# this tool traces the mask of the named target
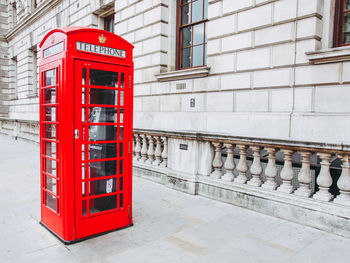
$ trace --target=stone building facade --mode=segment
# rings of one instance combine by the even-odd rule
[[[1,0],[0,11],[1,84],[0,93],[0,132],[14,137],[38,141],[38,96],[37,65],[40,59],[37,55],[38,45],[43,36],[53,28],[69,26],[85,26],[111,29],[134,45],[135,72],[134,77],[134,175],[144,176],[184,192],[206,196],[350,237],[350,194],[349,149],[350,107],[347,99],[350,94],[350,49],[347,45],[348,26],[347,15],[350,1],[328,0],[147,0],[85,1],[75,0],[23,1]]]

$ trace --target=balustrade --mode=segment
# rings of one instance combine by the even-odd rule
[[[247,184],[251,189],[255,188],[270,191],[275,191],[281,194],[298,196],[312,200],[319,200],[323,202],[332,202],[342,205],[350,206],[350,167],[349,156],[347,152],[342,153],[338,150],[333,152],[329,149],[321,149],[304,147],[299,150],[294,146],[282,145],[266,143],[241,142],[237,140],[231,142],[227,140],[223,141],[217,140],[213,140],[210,145],[211,149],[210,151],[214,151],[214,155],[210,154],[209,156],[213,156],[209,164],[209,168],[212,168],[209,174],[210,179],[243,186]],[[156,167],[168,167],[168,143],[169,135],[158,134],[154,134],[143,132],[134,132],[134,162],[149,165]],[[330,171],[332,156],[337,156],[341,161],[341,172],[339,178],[332,176]],[[311,155],[320,157],[321,162],[316,163],[314,157],[312,167],[311,165]],[[294,161],[298,159],[298,154],[301,158],[301,164],[295,165]],[[333,180],[337,180],[336,185],[339,190],[334,190]],[[318,175],[316,167],[318,164],[320,168]],[[210,139],[200,138],[204,141],[210,141]],[[261,154],[267,151],[267,156]],[[176,171],[176,166],[171,168]],[[250,153],[247,149],[251,149]]]
[[[156,135],[152,135],[144,133],[134,133],[134,140],[133,161],[143,163],[150,165],[165,167],[167,167],[168,150],[167,143],[168,145],[167,137],[164,137]]]

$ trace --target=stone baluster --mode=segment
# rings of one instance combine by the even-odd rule
[[[298,175],[298,181],[300,185],[300,186],[294,193],[297,195],[305,197],[311,197],[312,195],[312,191],[310,188],[310,184],[312,180],[310,168],[310,159],[311,153],[309,152],[301,152],[302,160],[302,166]]]
[[[261,147],[254,146],[250,148],[253,150],[253,158],[254,156],[253,162],[250,168],[250,170],[252,177],[247,183],[249,185],[260,187],[262,183],[261,178],[262,177],[260,177],[263,170],[262,167],[260,159],[261,157],[260,153],[262,149]]]
[[[350,206],[350,171],[349,156],[347,155],[344,155],[339,157],[342,161],[342,171],[340,176],[337,182],[337,185],[340,191],[340,194],[334,199],[334,203]]]
[[[238,174],[238,175],[234,180],[235,183],[245,184],[247,180],[246,172],[248,171],[248,166],[246,158],[247,146],[243,145],[237,145],[240,151],[240,158],[237,166]]]
[[[212,165],[214,169],[214,171],[209,175],[212,177],[218,179],[220,179],[222,175],[222,168],[223,164],[222,159],[222,143],[216,142],[211,143],[214,145],[215,149],[215,153]]]
[[[225,162],[224,167],[226,171],[222,178],[223,179],[227,181],[232,181],[234,180],[234,176],[233,171],[235,167],[234,156],[234,147],[236,147],[232,144],[224,144],[224,145],[227,149],[227,158]]]
[[[153,163],[155,165],[159,166],[161,162],[161,153],[162,155],[161,148],[161,138],[158,136],[153,137],[155,138],[156,142],[155,159]]]
[[[138,161],[139,160],[141,159],[141,139],[140,135],[136,133],[135,136],[136,140],[135,151],[135,155],[134,160]]]
[[[266,180],[262,186],[262,188],[273,190],[274,190],[277,188],[277,184],[275,180],[275,176],[276,178],[278,171],[277,172],[276,162],[275,164],[276,159],[275,155],[276,153],[276,149],[274,148],[264,148],[267,150],[268,154],[268,162],[265,170]]]
[[[133,158],[135,158],[135,154],[136,142],[136,134],[133,134],[132,147],[132,154]]]
[[[144,162],[145,163],[147,159],[147,148],[148,150],[147,143],[147,138],[146,134],[143,134],[141,135],[142,139],[142,144],[141,153],[142,159],[141,157],[141,162]]]
[[[333,182],[332,179],[330,172],[330,160],[332,156],[331,154],[325,153],[321,153],[317,155],[319,155],[321,159],[321,169],[316,181],[319,187],[319,191],[315,193],[316,194],[312,197],[319,200],[330,202],[334,197],[329,191],[329,189]]]
[[[167,167],[168,163],[167,164],[168,154],[168,142],[167,137],[161,137],[161,139],[163,142],[163,150],[161,155],[162,161],[160,165],[160,166],[165,167]]]
[[[282,170],[280,174],[282,181],[283,181],[281,185],[277,190],[281,192],[290,194],[291,193],[295,190],[293,184],[292,186],[292,181],[294,176],[294,172],[292,168],[292,156],[294,152],[293,150],[280,150],[283,152],[284,158],[284,165]]]
[[[153,136],[151,135],[147,135],[149,144],[147,154],[148,158],[146,162],[148,164],[152,164],[155,159],[154,158],[155,151],[154,150],[154,143]]]

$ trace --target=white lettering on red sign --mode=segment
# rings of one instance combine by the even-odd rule
[[[77,41],[77,50],[82,51],[98,54],[100,54],[112,56],[116,57],[125,58],[126,56],[126,51],[124,50],[108,47],[81,42]]]

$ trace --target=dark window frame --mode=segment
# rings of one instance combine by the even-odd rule
[[[201,67],[206,65],[207,53],[207,36],[206,38],[207,30],[207,21],[208,23],[207,15],[205,12],[205,4],[208,10],[208,0],[203,0],[202,13],[202,19],[194,22],[191,21],[192,17],[192,5],[196,2],[201,0],[186,0],[188,1],[181,0],[177,0],[177,20],[176,22],[177,26],[176,31],[176,69],[178,70],[194,68]],[[190,67],[182,67],[182,52],[183,48],[182,43],[183,45],[182,33],[185,28],[192,28],[191,33],[191,44],[184,48],[190,48],[191,52]],[[203,45],[203,56],[202,61],[203,61],[202,65],[193,66],[193,48],[197,46]],[[203,24],[203,41],[198,44],[193,43],[194,26],[201,25],[199,24]],[[182,7],[186,6],[191,5],[189,19],[191,20],[186,24],[182,24]]]
[[[114,33],[114,24],[115,14],[113,13],[105,17],[103,17],[104,25],[104,30]],[[112,28],[109,28],[110,27]]]
[[[336,0],[335,3],[334,25],[333,36],[333,47],[349,46],[350,44],[350,43],[347,43],[343,44],[343,36],[344,36],[343,32],[344,18],[344,14],[349,13],[350,13],[350,9],[346,10],[344,10],[346,0]]]

